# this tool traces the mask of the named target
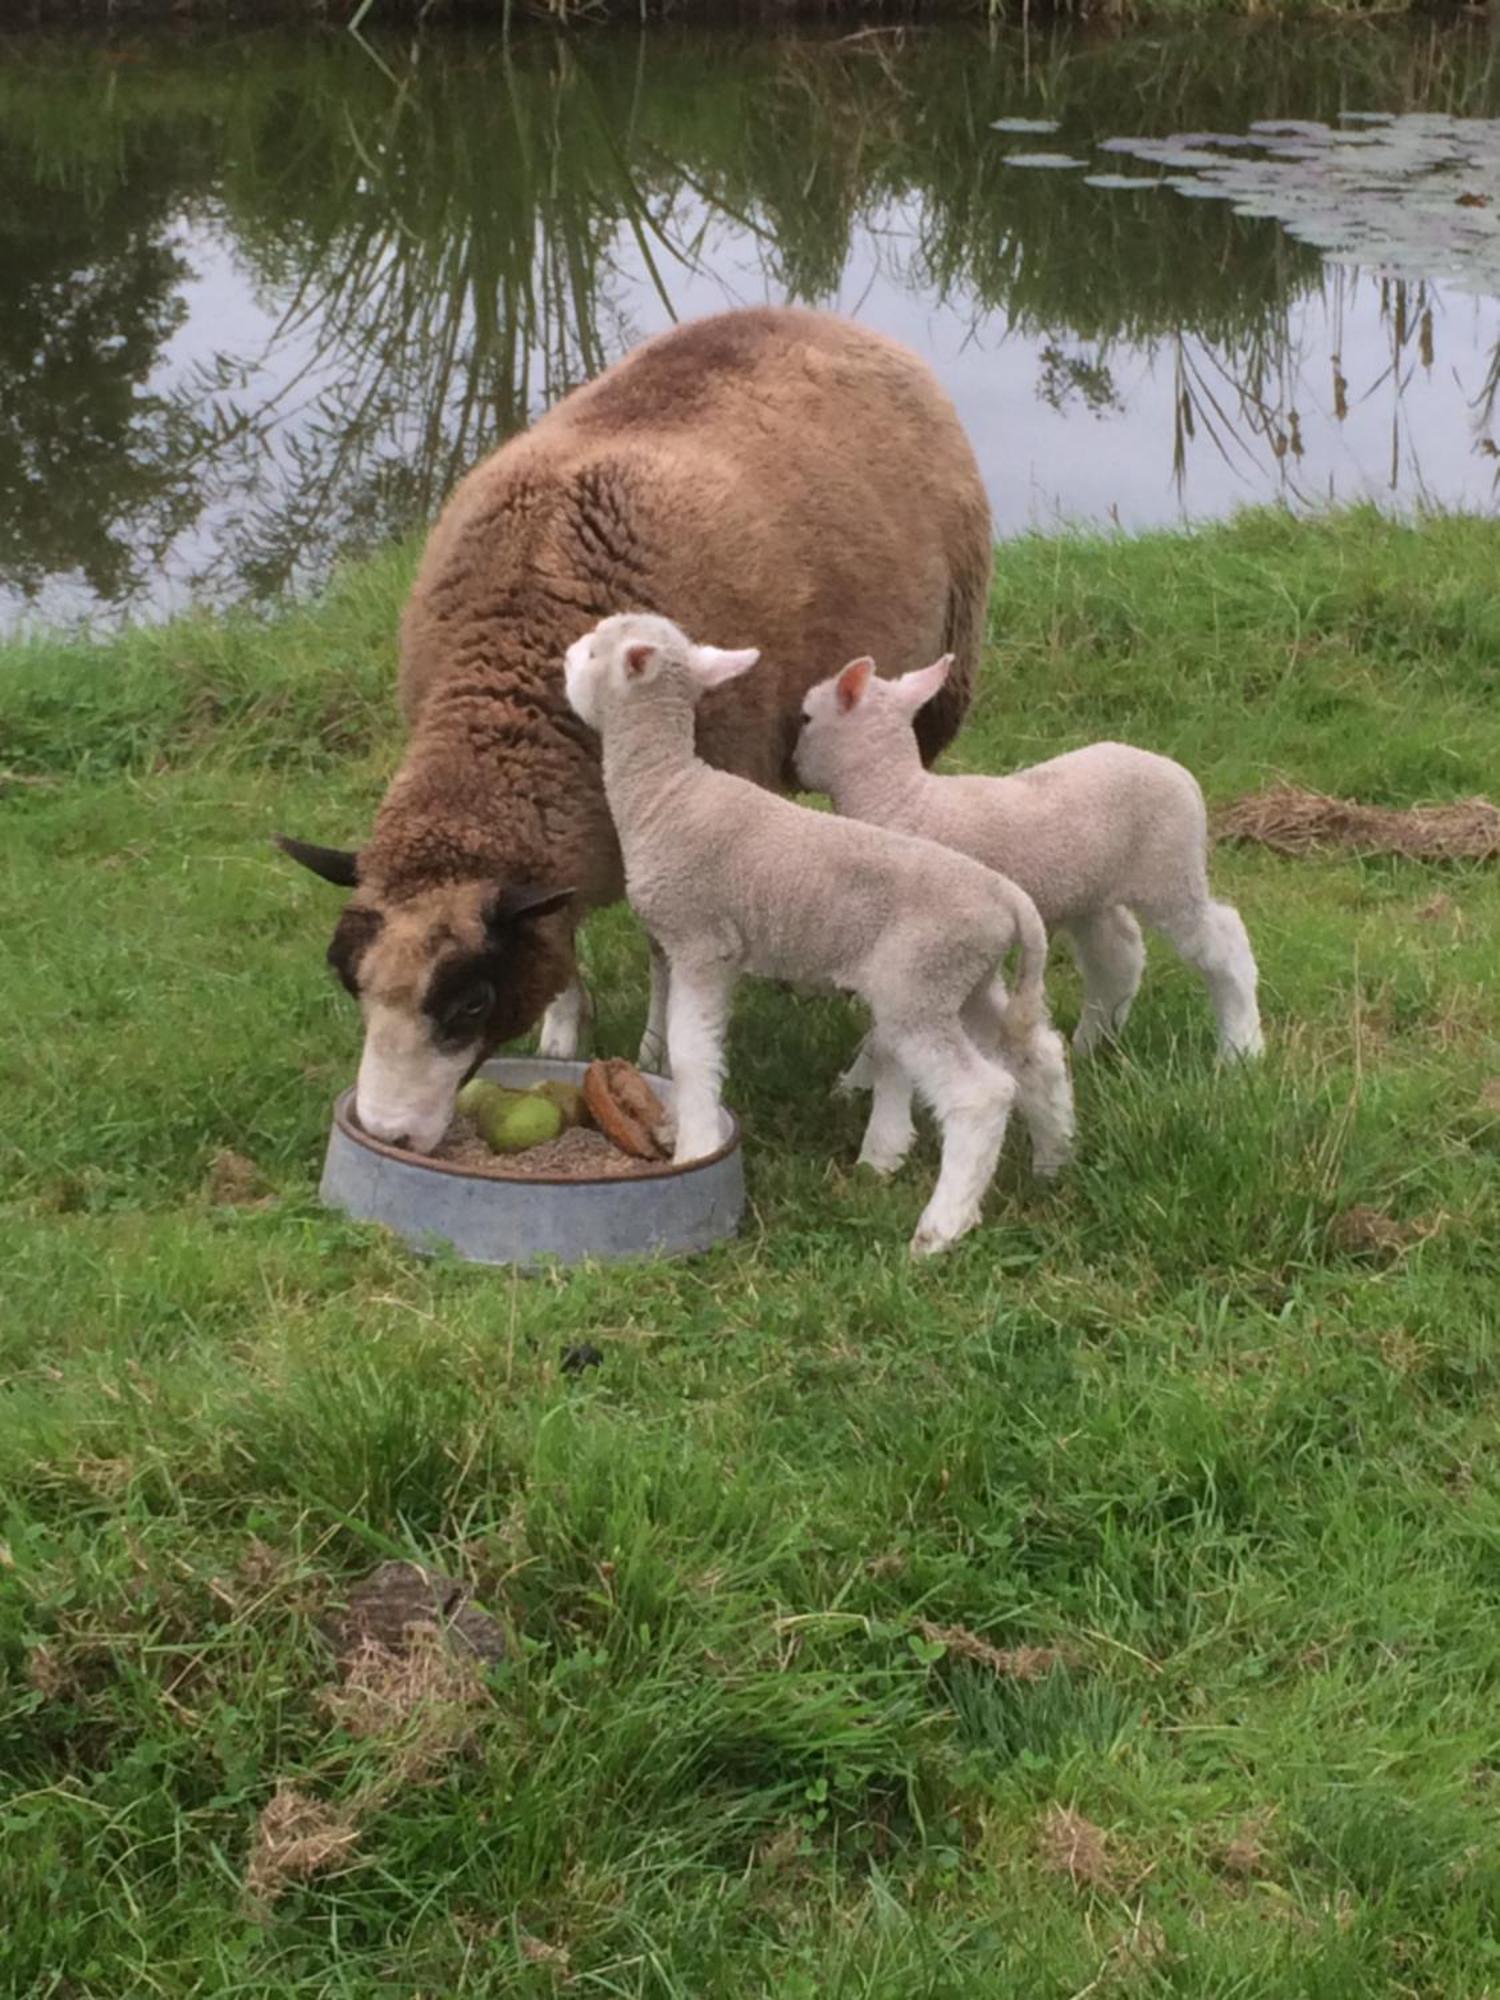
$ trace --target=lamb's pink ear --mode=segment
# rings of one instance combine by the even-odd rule
[[[865,656],[852,661],[836,676],[835,693],[839,713],[850,713],[864,697],[874,670],[875,663],[872,658]]]
[[[904,706],[913,712],[921,708],[937,694],[944,685],[953,664],[954,655],[948,654],[924,668],[900,676],[893,685]]]
[[[637,678],[641,677],[659,649],[653,644],[648,642],[636,642],[626,646],[623,654],[625,670],[628,677]]]
[[[690,663],[695,678],[706,688],[717,687],[742,675],[756,664],[760,656],[758,648],[727,650],[705,645],[698,645],[691,648]]]

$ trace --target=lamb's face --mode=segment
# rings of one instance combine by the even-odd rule
[[[727,650],[694,643],[671,621],[653,614],[632,613],[610,616],[568,648],[564,660],[565,689],[571,708],[588,726],[603,734],[611,713],[620,702],[633,699],[663,680],[670,682],[679,697],[695,704],[703,693],[745,673],[759,658],[758,649]]]
[[[793,761],[798,782],[805,790],[836,794],[840,776],[857,739],[864,736],[862,711],[871,712],[878,693],[872,660],[864,658],[854,661],[839,674],[815,685],[804,697]]]
[[[632,613],[608,617],[568,648],[564,658],[565,689],[571,708],[590,727],[602,733],[612,702],[648,684],[688,653],[689,643],[677,627],[655,615]]]
[[[457,1089],[487,1056],[529,1027],[574,974],[567,924],[545,922],[568,902],[572,891],[525,887],[502,890],[489,883],[470,881],[438,887],[397,903],[386,903],[369,891],[357,893],[340,915],[328,953],[331,969],[362,1008],[366,1032],[354,1095],[357,1121],[371,1136],[425,1153],[437,1146],[451,1122]]]
[[[804,698],[793,762],[798,781],[804,788],[837,796],[843,778],[853,769],[867,769],[882,759],[914,749],[913,726],[917,711],[941,689],[952,663],[951,654],[918,671],[887,681],[876,676],[873,661],[865,656],[850,662],[840,673],[814,686]]]

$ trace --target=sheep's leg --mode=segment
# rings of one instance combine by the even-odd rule
[[[1073,920],[1062,926],[1070,941],[1083,983],[1083,1005],[1073,1038],[1074,1049],[1085,1054],[1122,1031],[1141,981],[1145,963],[1145,950],[1138,923],[1130,911],[1119,904]]]
[[[638,1066],[643,1070],[659,1074],[667,1074],[667,1018],[670,975],[668,961],[655,939],[650,939],[650,990],[647,1021],[638,1052]]]
[[[936,1186],[909,1245],[913,1256],[930,1255],[950,1245],[975,1225],[999,1156],[1017,1084],[1001,1064],[985,1059],[955,1020],[945,1030],[908,1032],[894,1041],[893,1051],[937,1116],[942,1134],[941,1166]]]
[[[677,1133],[673,1162],[684,1164],[716,1152],[723,1144],[720,1117],[725,1035],[736,975],[734,968],[722,964],[685,966],[679,962],[671,967],[667,1000],[667,1049],[674,1086],[674,1107]]]
[[[1264,1046],[1257,1001],[1257,967],[1246,929],[1237,911],[1225,903],[1209,902],[1168,910],[1142,910],[1144,917],[1170,941],[1183,959],[1200,973],[1207,987],[1217,1020],[1221,1055],[1234,1058],[1253,1058],[1262,1054]]]
[[[897,1172],[909,1153],[915,1134],[911,1112],[912,1082],[891,1050],[883,1046],[877,1034],[871,1032],[863,1044],[856,1064],[865,1064],[874,1096],[858,1162],[883,1176]]]
[[[550,1004],[543,1015],[538,1044],[538,1056],[552,1060],[576,1060],[585,1046],[592,1029],[594,1012],[590,996],[577,974]]]
[[[849,1097],[874,1087],[875,1081],[875,1069],[870,1050],[870,1038],[868,1034],[861,1044],[851,1065],[838,1079],[833,1087],[833,1094],[838,1097]]]
[[[1016,1105],[1031,1137],[1034,1172],[1051,1179],[1071,1158],[1075,1127],[1073,1091],[1062,1037],[1047,1023],[1038,1024],[1020,1047],[1006,1040],[1002,1029],[1009,998],[1003,980],[997,978],[983,986],[965,1005],[962,1024],[985,1054],[994,1054],[1015,1080]]]

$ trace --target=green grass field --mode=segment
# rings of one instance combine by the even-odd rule
[[[145,1996],[1093,1996],[1475,1996],[1500,1993],[1500,1038],[1500,894],[1494,868],[1220,852],[1216,874],[1257,941],[1271,1054],[1257,1076],[1215,1074],[1208,1008],[1190,976],[1156,949],[1124,1052],[1079,1069],[1080,1160],[1051,1193],[1007,1159],[982,1228],[949,1257],[914,1266],[905,1245],[933,1171],[931,1146],[887,1189],[854,1171],[860,1113],[824,1094],[859,1031],[845,1007],[746,988],[734,1027],[730,1097],[746,1118],[752,1211],[741,1242],[693,1265],[520,1281],[427,1262],[319,1212],[315,1192],[329,1100],[354,1067],[358,1023],[320,963],[337,897],[270,851],[272,830],[355,842],[394,760],[392,627],[411,559],[395,553],[279,623],[193,621],[89,651],[47,642],[0,651],[0,1388],[0,1993],[71,2000]],[[1500,528],[1456,519],[1401,530],[1360,514],[1313,526],[1262,515],[1192,538],[1029,542],[1002,549],[985,692],[951,762],[998,768],[1109,733],[1182,755],[1218,803],[1277,777],[1396,805],[1496,791],[1500,776]],[[410,1555],[466,1579],[512,1634],[507,1664],[372,1712],[340,1678],[317,1627],[325,1606],[385,1556]],[[644,1003],[644,952],[621,911],[587,937],[604,1051],[633,1052]],[[258,1816],[283,1785],[323,1810],[329,1865],[303,1877],[252,1859]],[[565,1375],[562,1348],[586,1338],[603,1365]],[[1056,1013],[1071,1025],[1076,986],[1059,966]]]

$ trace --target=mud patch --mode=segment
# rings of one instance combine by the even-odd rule
[[[453,1650],[473,1656],[486,1665],[496,1664],[506,1656],[505,1632],[497,1620],[471,1603],[468,1585],[410,1562],[382,1562],[353,1589],[342,1612],[334,1614],[325,1625],[325,1635],[341,1658],[347,1661],[369,1644],[397,1656],[408,1650],[415,1632],[434,1629]]]

